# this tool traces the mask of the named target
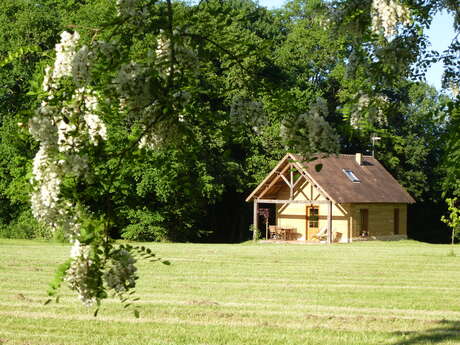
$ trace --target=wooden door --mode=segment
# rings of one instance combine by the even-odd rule
[[[368,209],[360,209],[360,236],[365,237],[367,237],[369,234],[368,221]]]
[[[394,234],[397,235],[399,234],[399,227],[400,219],[399,208],[395,208],[394,211]]]
[[[306,213],[306,239],[309,240],[314,240],[313,236],[315,236],[319,231],[319,210],[318,206],[307,206]]]

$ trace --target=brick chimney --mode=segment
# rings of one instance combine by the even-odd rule
[[[360,165],[364,164],[363,163],[362,154],[360,153],[356,153],[355,156],[356,162]]]

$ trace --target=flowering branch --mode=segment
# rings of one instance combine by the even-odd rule
[[[168,264],[168,262],[155,257],[148,248],[125,245],[116,245],[109,235],[113,220],[113,187],[123,162],[130,158],[130,153],[139,149],[140,143],[156,126],[173,114],[172,104],[175,61],[174,44],[169,44],[169,69],[164,88],[157,88],[155,95],[143,87],[152,74],[158,76],[157,84],[161,85],[163,72],[152,71],[147,68],[162,68],[161,56],[158,56],[158,63],[150,66],[132,62],[127,63],[123,54],[127,53],[123,42],[96,40],[96,36],[105,34],[99,29],[91,29],[94,33],[89,46],[81,45],[79,33],[62,32],[60,43],[55,46],[56,56],[53,65],[45,68],[40,98],[40,105],[34,117],[29,120],[29,130],[40,146],[34,160],[31,182],[33,186],[31,201],[34,216],[53,231],[61,231],[72,244],[70,258],[59,270],[49,292],[49,296],[55,296],[62,282],[66,282],[70,288],[76,292],[83,303],[88,306],[97,305],[96,315],[102,300],[110,294],[118,297],[127,307],[134,301],[133,294],[137,278],[136,258],[146,258]],[[138,0],[118,0],[119,20],[115,25],[128,22],[138,14]],[[91,192],[96,186],[105,194],[105,211],[102,206],[95,213]],[[98,166],[99,162],[107,158],[114,159],[103,171]],[[121,153],[115,149],[120,139],[126,145]],[[168,1],[169,18],[172,22],[172,4]],[[172,42],[173,33],[171,21],[169,34]],[[126,135],[131,131],[135,138],[131,135],[126,144]],[[130,116],[130,127],[124,124]],[[136,136],[136,128],[142,129]],[[139,313],[135,307],[134,312],[137,317]],[[120,59],[114,63],[114,56]]]

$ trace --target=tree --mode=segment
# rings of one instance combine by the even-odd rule
[[[60,16],[53,8],[52,1],[33,4],[29,1],[15,1],[5,0],[0,5],[0,23],[5,30],[0,30],[0,61],[4,61],[0,70],[0,130],[1,134],[0,147],[0,201],[1,227],[0,232],[4,236],[21,237],[40,236],[46,236],[46,232],[42,232],[31,215],[28,192],[29,188],[29,180],[30,162],[36,148],[30,137],[22,133],[17,124],[23,122],[24,115],[32,106],[32,99],[26,94],[31,90],[30,82],[40,62],[43,58],[43,51],[53,48],[60,25]]]
[[[460,209],[456,206],[457,200],[457,198],[447,198],[446,201],[448,205],[449,214],[448,218],[443,216],[442,221],[448,225],[452,229],[451,236],[451,254],[455,256],[453,249],[454,242],[460,228]]]
[[[460,196],[460,127],[460,98],[458,95],[455,100],[450,101],[448,105],[449,110],[447,114],[448,123],[447,128],[447,133],[445,137],[445,153],[443,157],[443,169],[445,172],[445,177],[443,181],[444,193],[456,196]]]

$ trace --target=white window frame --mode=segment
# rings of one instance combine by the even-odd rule
[[[354,174],[352,170],[351,170],[341,169],[351,182],[355,183],[359,183],[361,182],[359,178]]]

